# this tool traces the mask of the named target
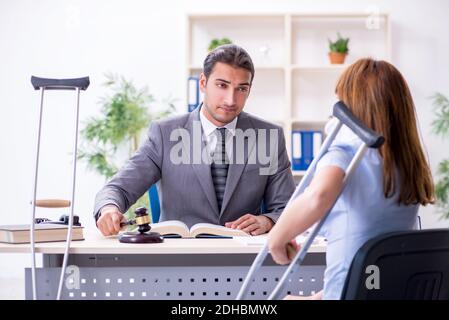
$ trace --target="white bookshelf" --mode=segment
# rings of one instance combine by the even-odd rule
[[[345,67],[363,56],[390,61],[391,51],[390,23],[388,14],[350,13],[342,13],[336,14],[327,14],[227,15],[211,14],[187,15],[187,42],[186,53],[187,76],[200,74],[202,70],[202,63],[207,53],[207,48],[211,39],[226,37],[247,50],[251,56],[256,70],[251,94],[244,110],[250,113],[281,125],[284,129],[288,151],[291,156],[291,132],[295,129],[323,129],[324,125],[331,113],[332,106],[336,102],[335,87],[337,79]],[[344,65],[331,65],[328,59],[328,37],[335,41],[338,31],[345,37],[350,37],[349,54]],[[293,171],[296,177],[302,176],[305,171]]]

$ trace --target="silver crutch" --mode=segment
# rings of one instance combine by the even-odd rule
[[[304,192],[305,188],[309,185],[314,174],[317,162],[327,151],[343,125],[345,125],[353,131],[363,142],[354,156],[345,172],[342,191],[343,192],[348,180],[356,169],[368,148],[380,148],[386,139],[364,125],[361,121],[354,116],[343,102],[339,101],[333,107],[333,116],[338,119],[335,127],[325,140],[317,155],[313,160],[303,178],[288,202],[287,206],[300,194]],[[277,299],[280,292],[284,287],[284,283],[288,276],[296,272],[306,256],[307,252],[335,204],[335,202],[326,214],[315,226],[309,234],[304,244],[285,271],[271,294],[269,295],[268,300]],[[244,298],[248,291],[250,282],[254,274],[262,265],[268,253],[268,245],[265,244],[254,260],[242,285],[237,295],[236,300],[240,300]]]
[[[30,237],[32,260],[32,289],[33,299],[37,300],[36,275],[35,244],[35,214],[36,206],[51,207],[66,207],[71,205],[66,247],[61,273],[60,282],[58,288],[57,298],[59,301],[61,294],[63,280],[67,263],[73,226],[76,172],[78,136],[79,110],[79,106],[80,90],[86,90],[90,83],[89,77],[69,79],[49,79],[32,76],[31,82],[35,90],[41,90],[41,99],[39,113],[38,132],[37,136],[35,164],[33,187],[32,212],[32,220],[30,226]],[[36,200],[39,162],[40,144],[42,121],[44,94],[46,90],[77,90],[77,99],[75,115],[75,132],[73,152],[72,187],[71,201],[61,200]]]

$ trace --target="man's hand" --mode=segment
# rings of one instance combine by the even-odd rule
[[[245,215],[234,221],[229,222],[225,223],[225,226],[231,228],[235,229],[239,229],[245,232],[254,236],[266,233],[273,227],[274,223],[271,219],[263,215],[259,215],[245,214]]]
[[[101,209],[100,213],[100,217],[97,222],[97,227],[101,232],[104,236],[117,235],[121,229],[120,224],[123,219],[124,221],[124,216],[115,205],[107,205]]]

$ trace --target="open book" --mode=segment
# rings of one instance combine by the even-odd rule
[[[152,224],[151,225],[151,232],[157,232],[164,236],[171,237],[194,238],[198,238],[229,237],[233,237],[237,236],[242,237],[251,235],[241,230],[228,228],[220,225],[211,224],[207,223],[199,223],[194,225],[189,229],[187,225],[181,221],[175,220],[170,220]]]

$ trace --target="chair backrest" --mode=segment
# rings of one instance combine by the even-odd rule
[[[151,211],[152,223],[156,223],[159,222],[160,216],[160,202],[157,188],[157,184],[156,183],[152,185],[148,191],[149,200]]]
[[[353,260],[347,276],[341,299],[347,300],[376,300],[380,299],[399,300],[449,300],[449,229],[431,229],[414,231],[397,232],[381,235],[365,243],[358,251]]]

